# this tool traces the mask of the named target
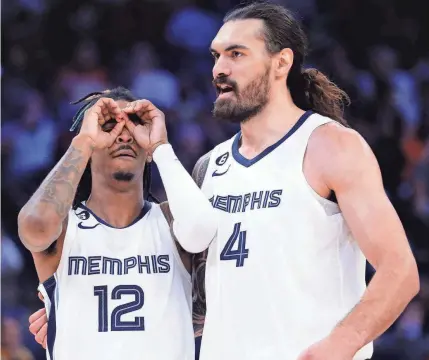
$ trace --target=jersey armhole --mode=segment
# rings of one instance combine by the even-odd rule
[[[328,199],[322,196],[311,186],[306,177],[304,171],[304,166],[305,156],[307,153],[308,145],[312,135],[316,129],[335,120],[327,119],[327,118],[312,126],[314,127],[308,131],[307,140],[304,146],[304,150],[302,152],[302,158],[299,159],[300,162],[299,173],[303,180],[304,185],[308,190],[311,196],[324,211],[327,216],[332,216],[342,214],[338,204],[332,200],[332,191]]]
[[[66,232],[64,238],[62,251],[59,262],[57,270],[53,276],[58,278],[62,278],[61,277],[62,270],[64,266],[64,259],[67,258],[70,252],[72,244],[76,236],[77,229],[77,225],[75,213],[75,210],[71,209],[68,215],[67,227]]]

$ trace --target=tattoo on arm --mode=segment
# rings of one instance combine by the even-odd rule
[[[72,146],[70,146],[63,158],[48,176],[34,195],[42,202],[53,206],[58,217],[63,220],[66,217],[71,206],[80,180],[87,164],[87,160],[83,154],[82,151]]]
[[[202,336],[205,318],[206,310],[205,281],[205,269],[208,250],[204,251],[204,252],[193,255],[192,262],[192,272],[193,294],[193,321],[195,338],[196,337]],[[197,185],[201,188],[208,168],[211,152],[209,152],[200,158],[193,169],[192,176]]]
[[[194,331],[195,337],[202,336],[205,318],[206,310],[205,283],[205,270],[207,255],[207,250],[205,251],[194,255],[192,261],[192,272],[193,294],[193,319]]]
[[[201,189],[206,174],[209,163],[211,152],[209,152],[201,157],[197,162],[193,170],[192,175],[192,176],[194,180]]]

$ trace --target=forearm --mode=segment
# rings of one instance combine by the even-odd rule
[[[183,248],[189,252],[196,253],[200,252],[206,249],[216,234],[217,228],[216,215],[210,203],[177,158],[169,144],[165,144],[157,147],[153,155],[153,158],[159,170],[166,192],[172,214],[174,219],[173,226],[173,230],[177,239]]]
[[[63,157],[45,179],[41,185],[22,209],[19,214],[18,219],[18,225],[21,238],[24,243],[28,247],[34,247],[29,250],[36,250],[35,247],[40,247],[39,251],[43,250],[49,246],[60,235],[62,224],[65,219],[72,204],[76,191],[78,185],[92,152],[91,142],[87,138],[76,137]]]
[[[207,255],[208,251],[204,251],[204,252],[193,255],[192,262],[192,279],[193,287],[192,291],[193,295],[193,321],[194,331],[195,337],[202,336],[204,326],[206,311],[205,283],[205,272]]]
[[[367,288],[361,300],[345,318],[337,326],[333,331],[331,335],[335,340],[352,350],[352,352],[356,352],[368,343],[374,340],[389,328],[400,315],[413,297],[415,296],[418,290],[418,278],[417,269],[413,258],[405,264],[396,266],[395,262],[390,263],[394,265],[379,266],[373,278]]]

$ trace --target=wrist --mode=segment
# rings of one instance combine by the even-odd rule
[[[162,140],[152,145],[150,149],[149,154],[153,157],[155,153],[156,150],[162,148],[170,147],[171,149],[171,146],[168,141]]]
[[[342,352],[353,356],[365,345],[362,341],[358,333],[355,331],[346,328],[339,324],[331,333],[328,337],[331,342],[336,346],[340,346],[342,348]]]
[[[159,143],[161,144],[157,145],[152,154],[152,158],[154,162],[158,164],[167,161],[173,160],[177,160],[177,156],[176,156],[172,147],[171,144],[167,143]]]
[[[95,143],[92,138],[86,135],[81,134],[77,134],[73,139],[71,143],[71,146],[82,151],[83,153],[88,154],[89,158],[91,156],[95,148]]]

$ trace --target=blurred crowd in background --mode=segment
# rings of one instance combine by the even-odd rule
[[[120,85],[127,87],[138,97],[150,99],[166,113],[170,141],[183,164],[190,172],[198,158],[237,131],[237,127],[214,120],[210,114],[215,94],[211,82],[212,59],[207,49],[221,24],[224,13],[238,2],[231,0],[16,0],[2,2],[2,128],[1,157],[2,175],[1,252],[2,360],[44,359],[44,352],[28,332],[28,316],[43,305],[37,298],[37,278],[30,253],[23,248],[17,236],[17,213],[68,147],[72,136],[68,129],[77,107],[69,104],[93,91],[100,91]],[[371,146],[380,163],[386,191],[402,220],[419,265],[421,277],[421,292],[391,329],[376,342],[374,360],[429,360],[429,0],[275,0],[296,12],[302,20],[310,38],[311,52],[306,65],[318,68],[325,72],[351,96],[352,102],[345,112],[349,124],[361,133]],[[165,197],[159,175],[154,173],[154,192],[161,200]],[[368,281],[374,272],[368,266]]]

